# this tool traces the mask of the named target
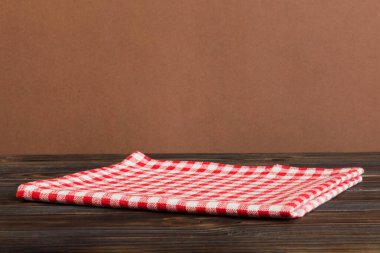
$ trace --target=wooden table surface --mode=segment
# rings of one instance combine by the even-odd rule
[[[341,194],[300,219],[286,220],[207,216],[173,213],[103,208],[22,201],[15,198],[16,189],[19,184],[39,179],[46,179],[118,162],[128,155],[60,155],[0,156],[0,252],[166,252],[170,251],[183,252],[319,252],[324,251],[333,252],[380,252],[380,153],[314,153],[310,154],[150,154],[151,157],[160,159],[201,160],[235,164],[256,165],[267,165],[277,163],[299,166],[322,167],[339,167],[360,166],[365,168],[363,182]]]

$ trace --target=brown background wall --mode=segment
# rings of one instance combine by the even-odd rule
[[[380,151],[380,1],[376,0],[234,0],[82,1],[11,1],[1,1],[0,14],[1,37],[0,42],[0,153],[126,153],[136,150],[147,152],[298,152],[321,151]]]

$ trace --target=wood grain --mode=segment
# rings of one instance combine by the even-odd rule
[[[288,220],[206,216],[185,214],[103,208],[32,202],[17,200],[15,194],[17,186],[24,182],[55,177],[83,170],[119,162],[126,155],[57,155],[0,156],[0,252],[129,252],[166,252],[170,251],[193,252],[380,252],[380,153],[299,153],[297,154],[150,154],[156,159],[203,160],[237,164],[267,164],[280,163],[300,166],[329,167],[362,166],[365,170],[364,179],[362,183],[352,188],[300,219]]]

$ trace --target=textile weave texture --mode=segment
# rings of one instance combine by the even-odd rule
[[[253,166],[233,165],[199,161],[182,161],[156,160],[136,151],[121,162],[107,167],[103,167],[80,172],[52,179],[29,182],[19,186],[16,194],[18,198],[35,201],[55,202],[69,204],[135,209],[143,209],[174,212],[255,217],[297,218],[302,216],[349,188],[362,181],[361,175],[364,171],[361,167],[327,169],[323,168],[305,168],[282,165],[260,166]]]

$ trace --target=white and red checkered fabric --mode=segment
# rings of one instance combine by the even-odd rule
[[[16,197],[28,200],[55,202],[71,204],[140,209],[222,215],[261,217],[276,217],[293,218],[300,217],[350,187],[362,181],[363,169],[358,167],[352,168],[329,169],[319,168],[300,168],[281,165],[263,166],[251,166],[231,165],[208,162],[156,160],[150,158],[140,152],[135,152],[119,163],[109,166],[76,173],[53,179],[29,182],[19,186]]]

